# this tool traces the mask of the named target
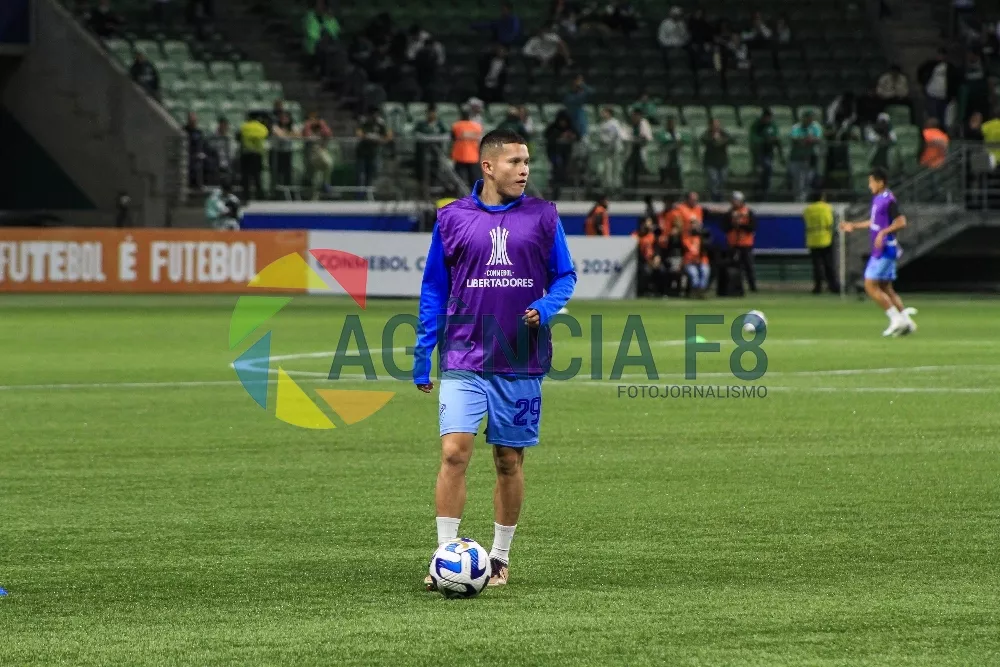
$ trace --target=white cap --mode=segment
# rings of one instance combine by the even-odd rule
[[[733,191],[732,196],[732,200],[741,202],[745,201],[745,199],[744,194],[740,191]]]

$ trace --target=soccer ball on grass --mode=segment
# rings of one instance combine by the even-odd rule
[[[758,310],[751,310],[743,316],[744,322],[742,328],[743,332],[748,335],[754,335],[756,332],[757,326],[761,326],[766,332],[767,326],[767,320],[764,314]]]
[[[458,538],[440,545],[431,558],[429,573],[437,589],[447,598],[469,598],[477,596],[487,585],[491,576],[489,553],[480,545],[470,538]]]

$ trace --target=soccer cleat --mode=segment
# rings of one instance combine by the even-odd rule
[[[903,329],[896,335],[900,336],[904,336],[916,332],[917,328],[916,323],[911,320],[905,322]]]
[[[914,316],[918,314],[918,310],[916,308],[910,307],[906,307],[908,308],[904,308],[903,313],[908,316],[910,317]]]
[[[509,570],[508,564],[496,558],[491,558],[490,560],[491,570],[492,574],[488,583],[488,587],[502,586],[508,584]]]
[[[882,336],[885,337],[897,337],[903,333],[908,327],[906,321],[901,318],[898,318],[890,323],[889,327],[883,331]]]

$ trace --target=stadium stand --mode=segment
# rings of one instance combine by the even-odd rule
[[[439,196],[457,190],[460,180],[448,173],[431,176],[428,189],[416,181],[418,140],[414,133],[431,104],[447,130],[470,99],[481,99],[484,130],[508,121],[529,132],[535,154],[533,185],[540,193],[584,198],[605,190],[621,199],[677,190],[743,189],[759,200],[804,200],[807,188],[795,184],[805,163],[808,185],[821,184],[839,199],[863,195],[866,173],[875,163],[887,166],[896,179],[920,170],[922,111],[908,95],[890,99],[875,94],[876,82],[890,71],[875,19],[858,0],[741,3],[734,0],[677,3],[675,7],[649,1],[585,7],[568,2],[503,4],[482,0],[456,5],[436,0],[419,4],[378,1],[336,5],[336,16],[326,15],[336,34],[326,35],[312,3],[235,0],[227,5],[232,16],[213,24],[150,23],[145,0],[119,0],[115,5],[126,27],[105,43],[128,68],[136,49],[145,52],[160,74],[160,100],[182,124],[192,111],[202,118],[241,118],[248,111],[268,112],[289,84],[288,62],[302,65],[298,75],[312,78],[337,101],[339,122],[376,107],[395,138],[382,147],[377,193],[382,197]],[[557,170],[552,166],[554,151],[546,133],[567,105],[581,136]],[[339,149],[336,183],[354,184],[355,125],[333,124]],[[817,148],[796,147],[791,133],[808,111],[823,129]],[[532,37],[544,44],[563,43],[554,66],[542,66],[523,52]],[[306,177],[308,147],[293,143],[294,184],[277,195],[294,198]],[[777,148],[773,161],[767,161],[757,123],[766,109],[771,111]],[[635,146],[631,110],[638,106],[651,127],[650,140]],[[286,62],[260,62],[246,57],[265,39]],[[728,145],[718,150],[707,128],[719,120]],[[296,123],[302,121],[302,104],[285,101]],[[281,82],[268,80],[267,70],[281,72]],[[501,59],[493,49],[501,41],[507,48]],[[672,116],[678,134],[664,133]],[[507,117],[510,104],[518,106],[517,119]],[[583,75],[583,86],[573,89],[575,76]],[[608,108],[615,123],[601,117]],[[684,25],[679,37],[670,26]]]

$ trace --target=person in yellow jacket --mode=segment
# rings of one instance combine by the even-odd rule
[[[991,157],[991,165],[995,168],[1000,162],[1000,117],[993,117],[992,119],[982,124],[981,129],[986,147]]]
[[[239,135],[241,150],[241,179],[243,199],[248,202],[254,198],[263,196],[261,177],[267,145],[266,141],[269,134],[268,128],[253,115],[248,114],[244,123],[240,126]],[[255,193],[250,193],[252,184]]]
[[[839,294],[840,288],[834,269],[832,239],[833,241],[834,216],[833,209],[826,200],[826,192],[821,192],[813,197],[812,202],[804,209],[803,216],[805,224],[805,233],[806,245],[809,250],[812,260],[814,287],[812,291],[816,295],[822,293],[822,284],[824,276],[830,292]]]

